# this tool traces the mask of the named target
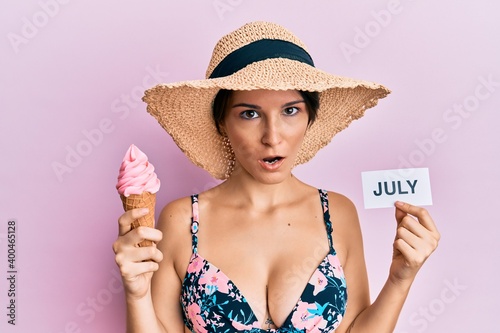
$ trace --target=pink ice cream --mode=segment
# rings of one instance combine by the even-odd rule
[[[148,157],[138,148],[132,144],[127,151],[120,167],[116,188],[119,194],[127,197],[132,194],[142,194],[143,192],[156,193],[160,187],[160,181],[154,171],[155,169],[153,165],[148,161]]]

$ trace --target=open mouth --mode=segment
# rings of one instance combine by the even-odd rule
[[[284,158],[280,156],[276,156],[274,157],[264,158],[263,161],[267,164],[272,165],[282,160]]]

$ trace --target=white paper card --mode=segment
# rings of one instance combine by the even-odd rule
[[[366,209],[392,207],[394,206],[395,201],[403,201],[413,205],[421,206],[432,205],[432,196],[428,168],[414,168],[410,169],[401,169],[373,171],[362,172],[362,180],[364,203]]]

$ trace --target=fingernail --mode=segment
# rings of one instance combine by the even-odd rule
[[[403,207],[404,205],[404,203],[400,201],[396,201],[395,204],[397,207]]]
[[[141,214],[145,214],[149,213],[149,209],[147,208],[142,208],[140,211]]]

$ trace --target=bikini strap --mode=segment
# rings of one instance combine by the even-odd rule
[[[319,189],[319,191],[323,212],[324,221],[326,226],[327,231],[327,235],[329,243],[330,249],[333,250],[333,241],[332,236],[333,228],[332,224],[330,220],[329,205],[328,197],[328,193],[326,190],[320,189]]]
[[[192,241],[192,249],[193,253],[197,253],[198,239],[197,234],[199,227],[199,221],[198,200],[198,194],[195,194],[191,196],[192,208],[191,227]]]

